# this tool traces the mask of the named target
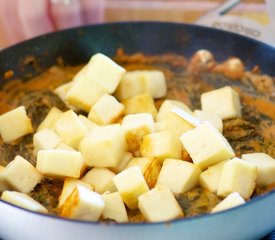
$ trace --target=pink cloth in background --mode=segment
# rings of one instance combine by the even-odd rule
[[[104,0],[0,0],[0,47],[5,47],[19,42],[32,37],[56,30],[88,24],[102,22],[104,17]]]
[[[54,20],[55,27],[58,29],[63,29],[65,28],[78,26],[83,24],[84,23],[82,13],[82,8],[81,1],[79,0],[72,0],[67,4],[63,1],[52,0],[50,6],[50,11]]]
[[[25,38],[30,38],[34,36],[40,35],[44,33],[49,32],[54,30],[53,23],[50,15],[49,8],[49,4],[47,0],[18,0],[17,3],[17,9],[19,17],[19,26],[22,30],[24,39]]]

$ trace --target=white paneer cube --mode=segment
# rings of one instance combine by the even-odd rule
[[[159,175],[157,181],[157,186],[161,185],[164,186],[168,187],[174,194],[180,194],[188,191],[195,187],[198,184],[199,176],[201,172],[200,168],[193,164],[192,163],[176,159],[165,159]]]
[[[96,53],[98,54],[93,55],[87,65],[87,70],[86,74],[88,78],[93,80],[93,81],[99,85],[106,91],[110,94],[114,93],[114,92],[119,84],[123,75],[126,71],[126,70],[114,62],[113,60],[106,56],[100,53]]]
[[[172,112],[168,112],[166,116],[161,122],[158,122],[158,127],[160,131],[170,131],[174,133],[175,135],[179,137],[184,133],[189,130],[194,128],[194,126],[193,126],[176,114]]]
[[[62,139],[53,131],[49,129],[44,129],[42,130],[37,132],[33,137],[33,143],[35,151],[36,154],[39,150],[54,149],[62,142]]]
[[[266,186],[271,184],[275,184],[275,159],[264,153],[251,153],[247,154],[242,154],[242,159],[253,166],[257,167],[257,177],[256,184],[259,186]]]
[[[154,120],[151,114],[147,113],[141,113],[137,114],[130,114],[124,117],[122,121],[122,127],[124,128],[125,132],[126,141],[128,149],[128,151],[133,152],[138,151],[143,140],[144,136],[154,131]]]
[[[172,108],[171,112],[175,113],[178,116],[182,119],[189,124],[194,127],[196,127],[202,123],[197,117],[193,117],[195,116],[191,113],[191,114],[175,106],[176,107]]]
[[[162,121],[167,118],[166,117],[171,111],[175,106],[181,109],[190,114],[192,114],[192,112],[188,106],[182,102],[181,101],[173,100],[165,100],[160,107],[157,116],[157,120],[158,122]]]
[[[238,158],[233,158],[233,159],[225,163],[220,177],[220,180],[217,193],[220,196],[225,197],[231,193],[236,192],[237,192],[246,200],[250,198],[254,190],[256,183],[257,174],[257,170],[255,166],[252,166],[246,162]]]
[[[144,93],[148,93],[147,90],[145,79],[138,74],[140,71],[127,71],[123,76],[116,90],[115,95],[120,101],[126,100],[140,94]]]
[[[79,115],[79,118],[82,123],[86,128],[89,134],[94,128],[98,127],[98,124],[97,124],[89,119],[83,115]]]
[[[222,134],[215,128],[209,123],[203,123],[197,127],[184,133],[180,138],[181,141],[184,147],[192,158],[193,162],[197,165],[203,170],[210,166],[227,159],[236,156],[232,148],[228,142]]]
[[[91,190],[90,189],[78,184],[70,195],[65,201],[61,207],[61,212],[60,213],[61,217],[63,217],[80,220],[93,221],[98,221],[104,209],[105,205],[104,201],[101,195]]]
[[[135,96],[139,94],[146,93],[150,94],[153,98],[160,98],[165,96],[167,92],[166,80],[164,75],[162,71],[156,70],[137,70],[133,71],[129,71],[125,73],[118,87],[116,92],[116,96],[121,100],[125,100]]]
[[[202,94],[201,97],[201,101],[202,111],[209,113],[213,113],[219,115],[223,120],[226,119],[240,117],[241,117],[241,106],[240,102],[239,95],[232,87],[228,86],[219,89],[213,90]]]
[[[33,131],[31,120],[27,115],[26,111],[24,106],[20,106],[10,111],[5,113],[0,116],[0,133],[4,142],[10,142],[28,134],[32,133]]]
[[[78,150],[78,146],[81,140],[88,135],[88,132],[86,128],[82,123],[75,112],[72,109],[61,114],[54,124],[54,130],[65,143]]]
[[[167,158],[173,158],[180,159],[181,157],[182,149],[182,145],[178,137],[171,132],[169,131],[161,131],[159,132],[158,132],[146,135],[144,138],[140,148],[141,154],[144,157],[155,157],[161,160],[162,161]]]
[[[87,64],[85,65],[74,75],[72,83],[73,82],[75,82],[81,80],[81,79],[86,77],[87,69]]]
[[[139,166],[146,181],[148,186],[150,189],[154,187],[157,181],[161,168],[161,164],[159,160],[160,159],[155,158],[145,157],[143,157],[138,158],[132,158],[125,168],[126,169],[131,168],[129,167]]]
[[[113,177],[113,181],[121,196],[126,205],[132,210],[137,208],[138,204],[138,197],[149,190],[149,189],[143,176],[140,167],[136,166],[137,167],[132,167],[121,172],[115,176]]]
[[[103,219],[110,219],[115,221],[119,223],[126,222],[128,222],[128,218],[125,206],[122,198],[119,192],[115,192],[113,193],[109,193],[102,195],[103,198],[105,203],[105,207],[102,214]]]
[[[99,98],[96,102],[91,108],[88,117],[90,120],[95,122],[99,124],[109,124],[113,123],[123,114],[124,110],[124,105],[117,101],[116,98],[108,94],[104,94],[101,98]]]
[[[3,170],[6,169],[2,166],[0,166],[0,193],[5,191],[6,190],[10,189],[11,188],[6,181],[4,176],[3,174]]]
[[[211,212],[212,213],[213,213],[226,210],[243,204],[245,203],[245,200],[241,197],[239,193],[235,192],[234,192],[230,194],[213,208]]]
[[[111,171],[115,173],[118,173],[122,171],[130,161],[133,157],[133,154],[130,152],[125,152],[125,153],[122,158],[119,162],[119,164],[115,167],[110,168]]]
[[[166,96],[167,92],[167,88],[165,76],[163,72],[158,70],[143,70],[139,72],[141,72],[145,80],[147,91],[151,96],[155,99],[161,98]]]
[[[218,131],[222,133],[223,131],[223,123],[221,117],[219,115],[212,113],[208,113],[200,110],[196,110],[195,109],[194,114],[199,120],[203,122],[207,121],[213,125]]]
[[[2,173],[4,175],[2,175],[4,179],[11,188],[13,190],[15,190],[24,193],[28,193],[32,191],[36,185],[40,182],[42,178],[42,174],[33,166],[28,161],[23,158],[19,156],[16,156],[14,160],[9,163],[5,168]]]
[[[142,94],[136,95],[136,96],[123,101],[122,103],[125,105],[125,115],[139,113],[149,113],[154,117],[152,118],[156,118],[157,112],[153,98],[147,93]]]
[[[85,174],[85,175],[81,180],[94,186],[94,189],[96,193],[102,194],[106,192],[115,192],[116,190],[116,188],[112,180],[115,175],[116,174],[106,168],[101,168],[95,167],[93,168]]]
[[[67,107],[71,109],[76,110],[76,107],[69,104],[66,99],[67,93],[69,89],[70,89],[73,84],[73,81],[71,81],[69,82],[64,84],[58,87],[54,90],[54,93],[59,96],[60,99],[64,102]]]
[[[38,131],[40,131],[44,129],[52,129],[54,126],[55,122],[58,118],[62,112],[61,110],[55,107],[52,107],[45,118],[44,119],[40,124],[37,130]]]
[[[76,151],[72,151],[55,149],[53,150],[40,150],[37,155],[37,161],[36,168],[44,175],[48,177],[69,177],[78,178],[81,176],[82,172],[85,167],[85,163],[84,161],[81,153]]]
[[[63,142],[60,143],[60,145],[59,143],[55,149],[64,150],[72,151],[76,151],[76,150],[67,144]]]
[[[141,212],[148,222],[155,222],[168,221],[182,217],[184,215],[182,210],[172,192],[167,187],[163,186],[156,186],[155,188],[146,193],[145,193],[138,198],[138,207]]]
[[[210,167],[206,170],[200,174],[199,181],[201,187],[205,188],[210,191],[214,193],[216,193],[217,192],[220,180],[220,178],[223,168],[224,165],[229,159],[218,163]]]
[[[83,154],[83,156],[87,164],[92,167],[117,167],[120,161],[124,155],[126,150],[125,136],[124,132],[122,128],[118,123],[114,125],[110,125],[108,126],[95,128],[80,144],[80,150]]]
[[[154,161],[155,158],[151,157],[135,157],[133,158],[132,158],[130,162],[125,166],[125,170],[126,169],[136,166],[140,167],[142,173],[144,174],[146,170],[152,161]]]
[[[1,197],[2,200],[12,204],[28,210],[43,213],[47,213],[48,211],[45,207],[35,200],[29,196],[23,193],[18,192],[14,191],[4,191]]]
[[[73,178],[65,178],[63,186],[62,191],[59,197],[58,207],[61,207],[66,200],[70,195],[78,184],[83,186],[91,190],[94,190],[94,187],[90,184],[80,180]]]
[[[78,109],[88,112],[93,104],[102,96],[106,93],[106,92],[103,87],[102,87],[86,76],[84,76],[78,79],[74,79],[72,86],[71,86],[66,95],[66,102]]]
[[[69,81],[71,82],[68,82],[57,87],[54,91],[55,94],[58,95],[61,100],[65,103],[66,101],[66,96],[68,91],[71,87],[73,83],[73,81]]]

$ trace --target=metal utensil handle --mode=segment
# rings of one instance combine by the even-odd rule
[[[197,21],[199,21],[205,18],[207,18],[211,16],[223,15],[229,11],[233,8],[238,4],[239,4],[241,0],[228,0],[220,5],[215,9],[208,12],[198,19]],[[269,1],[273,1],[275,0],[271,0]]]

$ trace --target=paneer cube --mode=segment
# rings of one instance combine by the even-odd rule
[[[115,175],[116,174],[106,168],[101,168],[95,167],[93,168],[85,174],[85,175],[81,180],[94,186],[95,192],[102,194],[106,192],[113,192],[117,191],[112,179]]]
[[[0,133],[4,142],[10,142],[28,134],[32,133],[33,131],[31,120],[27,115],[26,111],[24,106],[20,106],[10,111],[5,113],[0,116]]]
[[[154,130],[154,121],[152,115],[148,113],[140,113],[138,114],[130,114],[124,117],[122,121],[122,127],[124,128],[125,132],[126,141],[128,149],[128,151],[133,152],[140,150],[140,146],[145,135],[146,135],[153,132]]]
[[[142,74],[145,80],[147,91],[152,97],[152,98],[156,99],[161,98],[166,96],[167,92],[167,88],[165,76],[163,72],[158,70],[141,70],[141,76]]]
[[[147,184],[150,189],[154,187],[156,183],[161,169],[161,165],[159,159],[150,157],[143,157],[138,158],[132,158],[125,168],[126,169],[131,168],[129,167],[139,166],[145,179]]]
[[[216,193],[217,192],[220,180],[220,178],[223,168],[224,165],[229,159],[218,163],[210,167],[206,170],[200,174],[199,181],[201,187],[205,188],[210,191],[214,193]]]
[[[242,159],[249,164],[253,166],[257,167],[257,175],[256,184],[259,186],[266,186],[271,184],[275,184],[275,159],[264,153],[250,153],[248,154],[244,154],[242,155]]]
[[[174,113],[182,119],[187,123],[194,127],[196,127],[202,123],[197,117],[194,117],[194,115],[187,112],[182,109],[179,108],[175,106],[175,107],[172,108],[171,112]]]
[[[104,199],[105,207],[102,214],[103,219],[110,219],[115,221],[119,223],[126,222],[128,222],[128,218],[125,206],[122,198],[118,191],[113,193],[109,193],[102,195],[103,199]]]
[[[54,93],[59,96],[59,97],[65,104],[68,108],[75,110],[77,109],[76,107],[69,104],[66,99],[67,95],[67,93],[73,84],[73,81],[71,81],[69,82],[64,84],[58,87],[54,90]]]
[[[2,173],[1,173],[6,183],[10,186],[12,190],[15,190],[24,193],[28,193],[32,191],[36,185],[40,182],[42,178],[42,174],[33,166],[28,161],[23,158],[19,156],[16,156],[14,160],[9,163],[5,168]]]
[[[184,147],[190,155],[194,163],[200,167],[203,170],[210,166],[227,159],[236,156],[232,148],[228,142],[222,134],[215,128],[209,123],[203,123],[197,127],[184,133],[180,138],[181,141]]]
[[[72,109],[61,114],[54,124],[54,129],[55,131],[65,143],[78,150],[78,146],[80,142],[83,138],[87,136],[88,132],[86,128],[82,123],[76,114]]]
[[[76,82],[86,77],[87,69],[88,68],[87,64],[85,65],[74,75],[73,80],[72,82]]]
[[[173,100],[165,100],[160,107],[157,116],[157,121],[159,122],[165,120],[167,115],[168,115],[175,106],[181,109],[190,114],[192,114],[192,112],[188,106],[182,102],[181,101]]]
[[[72,85],[68,91],[67,92],[65,101],[76,108],[88,112],[93,104],[102,96],[106,93],[106,90],[85,75],[84,76],[76,80],[77,79],[74,80]]]
[[[55,149],[64,150],[72,151],[76,151],[76,150],[67,144],[63,142],[60,143],[60,145],[59,143]]]
[[[156,222],[167,221],[182,217],[184,215],[182,210],[172,192],[167,187],[163,186],[158,186],[153,189],[146,193],[145,193],[139,197],[138,202],[138,207],[142,214],[143,214],[147,221],[152,222]]]
[[[176,114],[172,112],[168,112],[166,116],[161,122],[158,122],[158,129],[161,131],[169,131],[173,132],[176,136],[180,137],[185,132],[194,128],[194,126],[193,126]]]
[[[4,191],[2,194],[1,198],[2,200],[12,204],[28,210],[43,213],[47,213],[48,211],[45,207],[35,200],[29,196],[23,193],[18,192],[14,191]]]
[[[120,161],[124,155],[126,150],[125,136],[124,132],[122,128],[118,123],[114,125],[110,125],[108,126],[95,128],[80,144],[80,150],[83,154],[83,156],[87,164],[92,167],[117,167]]]
[[[106,56],[100,53],[96,53],[98,54],[93,55],[87,65],[87,70],[86,74],[88,78],[93,80],[93,81],[99,85],[106,91],[110,94],[114,93],[120,82],[122,77],[126,71],[126,70],[114,62],[113,60]]]
[[[233,158],[233,159],[225,163],[220,177],[220,180],[217,193],[220,196],[225,197],[231,193],[236,192],[237,192],[246,200],[250,198],[254,190],[256,183],[257,174],[257,170],[255,166],[252,166],[246,162],[238,158]]]
[[[79,118],[82,123],[86,128],[89,134],[94,128],[98,127],[98,124],[97,124],[89,119],[83,115],[79,115]]]
[[[73,219],[91,221],[95,221],[99,220],[100,216],[101,216],[105,206],[104,200],[103,200],[102,196],[95,192],[91,190],[90,189],[78,184],[70,195],[65,201],[61,207],[60,212],[61,217],[69,218]]]
[[[68,82],[57,87],[54,91],[55,94],[58,95],[61,100],[65,103],[66,101],[66,96],[68,91],[71,87],[73,85],[73,81],[69,81],[71,82]]]
[[[115,92],[115,96],[121,101],[129,99],[143,93],[148,93],[146,84],[145,79],[138,74],[141,71],[127,71],[123,76]]]
[[[213,113],[209,113],[199,110],[195,110],[194,113],[195,117],[197,117],[200,121],[204,122],[207,121],[213,125],[218,131],[222,133],[223,131],[223,123],[221,117],[218,115]]]
[[[54,149],[62,142],[62,139],[53,131],[49,129],[44,129],[42,130],[37,132],[33,137],[33,142],[35,153],[36,154],[39,150]]]
[[[125,100],[135,96],[143,93],[147,93],[153,97],[154,98],[160,98],[165,96],[167,92],[166,80],[164,75],[162,71],[156,70],[137,70],[133,71],[129,71],[125,73],[118,87],[116,92],[116,96],[121,100]]]
[[[3,170],[6,169],[2,166],[0,166],[0,193],[5,191],[6,190],[10,189],[11,188],[6,181],[3,174]]]
[[[54,128],[55,121],[57,120],[62,112],[61,110],[55,107],[52,107],[45,118],[44,119],[40,124],[38,127],[37,131],[40,131],[44,129],[50,129]]]
[[[81,176],[84,166],[85,168],[85,163],[84,161],[81,153],[76,151],[72,151],[55,149],[53,150],[40,150],[37,155],[37,161],[36,168],[43,174],[48,177],[69,177],[78,178]]]
[[[149,189],[143,176],[140,167],[136,166],[137,167],[132,167],[125,170],[113,177],[113,181],[121,196],[126,205],[132,210],[137,208],[138,204],[138,197],[149,190]]]
[[[119,162],[119,164],[115,167],[110,168],[111,171],[115,173],[118,173],[122,171],[130,161],[133,157],[133,154],[130,152],[125,152],[125,153],[122,158]]]
[[[117,101],[116,98],[108,94],[104,94],[101,98],[99,98],[96,102],[91,108],[88,117],[90,120],[95,122],[99,124],[109,124],[113,123],[123,114],[124,110],[124,105]]]
[[[241,117],[241,106],[240,102],[239,95],[232,87],[228,86],[219,89],[213,90],[202,94],[201,97],[201,101],[202,111],[209,113],[213,113],[216,114],[222,118],[223,120],[232,118]]]
[[[182,145],[178,137],[171,132],[169,131],[161,131],[159,132],[158,132],[146,135],[144,138],[140,148],[141,154],[144,157],[155,157],[161,160],[162,161],[167,158],[173,158],[180,159],[181,157],[182,149]]]
[[[61,207],[66,200],[71,194],[75,188],[78,184],[83,186],[91,190],[95,190],[94,189],[93,185],[92,185],[88,183],[74,178],[68,178],[70,177],[66,178],[65,178],[63,186],[62,191],[59,197],[58,207]]]
[[[176,159],[165,159],[158,178],[157,181],[157,186],[161,185],[164,186],[168,187],[173,193],[177,195],[188,191],[195,187],[198,184],[199,176],[201,172],[200,168],[193,164],[192,163]]]
[[[239,193],[235,192],[234,192],[230,194],[213,208],[211,212],[212,213],[213,213],[226,210],[243,204],[245,203],[245,200],[241,197]]]
[[[143,93],[145,94],[136,95],[136,96],[123,101],[122,103],[125,105],[125,115],[139,113],[149,113],[154,117],[152,118],[156,118],[157,112],[153,98],[147,93]]]

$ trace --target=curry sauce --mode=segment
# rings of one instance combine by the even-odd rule
[[[245,153],[258,152],[264,152],[275,158],[275,115],[274,86],[274,78],[267,78],[267,84],[272,85],[266,88],[255,87],[257,84],[255,74],[251,72],[244,74],[240,81],[234,81],[224,75],[219,68],[211,66],[211,68],[200,70],[193,68],[190,72],[190,60],[183,56],[170,54],[165,54],[157,56],[147,56],[141,53],[130,55],[125,54],[123,50],[119,49],[114,59],[118,63],[128,70],[153,69],[161,70],[165,75],[167,80],[168,90],[167,99],[173,99],[182,101],[192,109],[200,109],[200,97],[202,93],[226,85],[230,85],[239,92],[243,108],[242,111],[243,118],[225,120],[223,133],[235,151],[237,156]],[[9,80],[0,91],[0,114],[4,113],[18,106],[25,105],[28,115],[31,118],[35,131],[50,109],[55,106],[62,110],[67,110],[66,105],[53,92],[55,88],[64,83],[71,81],[74,75],[83,66],[65,66],[61,65],[53,66],[40,75],[33,78],[26,82],[19,79]],[[178,202],[184,211],[186,217],[209,213],[214,206],[221,200],[217,195],[199,187],[192,190],[177,197]],[[41,203],[53,214],[57,214],[58,198],[61,192],[63,185],[63,180],[59,179],[43,179],[41,183],[37,185],[30,195],[36,200]],[[29,161],[35,166],[36,162],[33,152],[32,136],[28,135],[14,142],[8,144],[4,143],[0,140],[0,165],[5,166],[13,160],[16,155],[20,155]],[[129,210],[128,215],[131,222],[145,221],[139,211],[133,211]],[[269,186],[261,189],[257,188],[254,193],[255,196],[271,190],[275,186]],[[156,100],[156,105],[158,108],[165,99]],[[10,79],[10,73],[6,74]],[[216,63],[217,66],[223,63]]]

